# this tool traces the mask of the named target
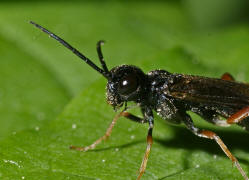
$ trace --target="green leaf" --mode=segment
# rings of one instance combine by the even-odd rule
[[[1,143],[2,150],[1,153],[2,162],[0,171],[3,177],[13,178],[22,177],[36,179],[46,178],[57,179],[135,179],[145,150],[146,144],[147,125],[143,125],[132,122],[122,118],[118,121],[114,129],[111,138],[105,143],[100,144],[95,150],[87,152],[79,152],[69,149],[69,145],[89,145],[104,133],[115,114],[111,107],[105,103],[105,81],[100,80],[73,99],[73,100],[65,109],[61,115],[47,126],[41,127],[39,131],[33,130],[18,133],[7,139]],[[154,134],[154,142],[147,169],[143,179],[237,179],[241,177],[236,168],[232,168],[230,160],[228,159],[214,142],[197,137],[184,128],[172,126],[166,123],[161,119],[156,116]],[[243,169],[247,164],[248,158],[246,134],[240,131],[225,131],[220,128],[216,128],[216,132],[221,136],[228,145],[241,162]],[[193,119],[203,121],[195,115]],[[168,54],[175,54],[174,50]],[[197,123],[202,127],[204,123]],[[136,110],[135,114],[140,114]]]
[[[0,112],[1,116],[0,123],[0,139],[22,129],[37,128],[42,125],[44,125],[50,120],[56,117],[56,116],[62,109],[69,99],[70,95],[64,87],[53,75],[47,68],[38,62],[34,61],[34,58],[29,55],[18,48],[14,43],[7,41],[4,37],[0,36],[0,52],[1,56],[0,67]]]
[[[101,76],[56,42],[30,25],[27,21],[32,20],[46,27],[62,37],[80,50],[97,64],[95,44],[98,39],[105,39],[108,43],[102,48],[109,68],[122,64],[132,64],[142,67],[145,72],[159,68],[175,72],[220,77],[223,72],[230,71],[238,79],[244,81],[248,80],[249,74],[247,70],[248,65],[248,26],[241,24],[225,28],[221,30],[200,32],[194,28],[179,4],[159,2],[133,3],[110,2],[106,3],[89,3],[76,2],[72,3],[60,2],[52,3],[48,2],[35,4],[30,2],[16,4],[10,3],[1,4],[0,18],[0,50],[1,54],[0,81],[1,112],[0,131],[5,137],[13,131],[17,132],[0,141],[0,179],[132,179],[136,179],[137,174],[146,146],[147,125],[140,125],[121,118],[113,130],[111,138],[105,143],[100,144],[95,150],[83,153],[69,150],[69,145],[89,145],[104,133],[115,114],[111,107],[105,102],[105,81],[103,77],[90,86],[89,85]],[[233,168],[230,161],[219,148],[215,142],[197,137],[181,126],[171,126],[155,115],[154,144],[143,179],[242,179],[237,169]],[[245,171],[249,174],[248,161],[248,135],[236,126],[227,129],[215,127],[205,122],[196,115],[190,114],[198,127],[211,129],[217,132],[238,159]],[[71,97],[85,89],[82,93],[78,95],[59,113]],[[45,114],[46,118],[38,124],[39,112]],[[138,108],[134,113],[139,114]],[[8,122],[8,128],[4,125]]]

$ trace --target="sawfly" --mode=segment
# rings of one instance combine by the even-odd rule
[[[149,127],[147,137],[147,146],[139,171],[137,180],[140,180],[145,171],[148,159],[153,142],[152,133],[154,125],[153,111],[157,112],[165,120],[175,124],[183,123],[192,133],[200,137],[215,140],[222,150],[237,168],[245,180],[248,180],[248,177],[240,165],[237,159],[229,150],[217,134],[209,130],[200,129],[195,126],[191,118],[186,111],[191,111],[197,114],[210,123],[220,126],[228,126],[232,124],[236,124],[242,127],[249,132],[249,84],[237,82],[234,79],[229,73],[225,73],[221,78],[212,78],[197,76],[172,73],[165,70],[153,70],[146,74],[138,67],[131,65],[122,65],[115,67],[110,70],[107,67],[101,49],[101,45],[105,42],[100,40],[97,44],[97,51],[102,68],[99,67],[84,55],[65,41],[53,33],[39,25],[31,21],[30,23],[49,35],[71,51],[104,77],[107,79],[107,94],[106,92],[107,102],[116,109],[125,107],[119,114],[115,116],[109,127],[104,135],[89,146],[83,147],[72,146],[69,148],[80,151],[87,151],[94,148],[103,140],[109,137],[114,126],[119,117],[124,117],[139,123],[147,123]],[[128,112],[127,102],[133,101],[140,107],[143,118],[138,117]]]

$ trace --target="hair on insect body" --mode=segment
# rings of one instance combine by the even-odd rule
[[[183,123],[191,132],[200,137],[215,140],[222,150],[237,168],[245,180],[248,180],[248,177],[240,165],[237,159],[229,150],[218,135],[211,131],[207,130],[202,130],[195,126],[191,118],[185,111],[191,111],[197,114],[210,123],[220,126],[228,126],[232,124],[237,124],[245,129],[249,132],[249,84],[236,82],[230,74],[226,73],[219,79],[173,73],[163,70],[154,70],[146,74],[138,67],[131,65],[121,65],[108,70],[101,49],[101,45],[105,42],[100,40],[97,44],[97,51],[102,68],[100,68],[89,59],[65,41],[56,35],[39,25],[31,21],[30,23],[43,31],[70,50],[107,79],[107,102],[116,109],[123,107],[125,108],[115,116],[109,127],[104,135],[89,146],[83,147],[72,146],[69,148],[81,151],[87,151],[96,147],[101,141],[106,139],[111,135],[112,129],[119,118],[124,117],[135,122],[148,124],[147,145],[145,152],[139,171],[137,179],[140,180],[145,171],[148,159],[153,142],[152,135],[154,124],[153,111],[155,111],[164,119],[172,123],[178,124]],[[141,110],[144,118],[140,118],[128,112],[127,102],[131,101],[137,103]],[[222,119],[223,116],[227,120]]]

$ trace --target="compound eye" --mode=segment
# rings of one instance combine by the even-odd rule
[[[128,95],[136,90],[138,86],[138,82],[137,77],[135,73],[130,73],[132,74],[129,74],[124,77],[121,80],[119,84],[118,91],[121,95]]]

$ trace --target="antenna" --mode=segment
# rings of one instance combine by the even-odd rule
[[[104,45],[105,41],[101,40],[99,42],[98,40],[97,47],[97,51],[99,58],[100,61],[103,69],[106,73],[109,73],[108,69],[104,60],[103,55],[101,49],[101,45]]]
[[[106,79],[110,79],[111,78],[111,74],[108,70],[105,63],[101,50],[100,46],[103,42],[104,41],[99,41],[97,45],[97,50],[100,60],[101,64],[103,68],[103,69],[100,68],[96,65],[89,59],[68,43],[53,33],[41,26],[32,21],[29,22],[44,32],[48,34],[48,35],[56,40],[71,51],[80,58],[84,61],[94,69],[103,75]]]

